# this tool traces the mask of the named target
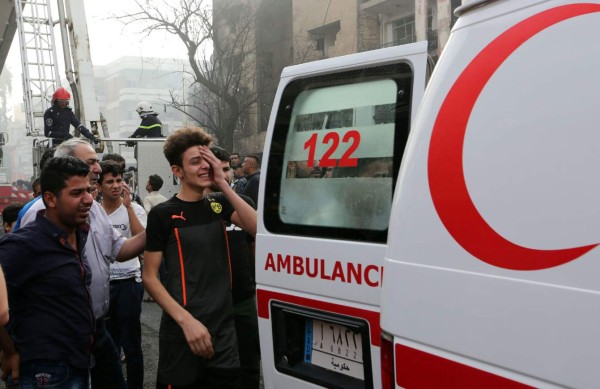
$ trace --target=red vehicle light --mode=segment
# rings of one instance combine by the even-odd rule
[[[394,389],[395,387],[394,361],[393,346],[393,337],[390,335],[383,332],[381,334],[381,345],[380,349],[381,357],[381,373],[382,389]]]

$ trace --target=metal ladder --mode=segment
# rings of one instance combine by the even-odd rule
[[[43,135],[43,118],[45,110],[49,107],[52,94],[60,84],[51,11],[49,0],[15,0],[15,12],[21,52],[24,96],[26,117],[27,136],[36,136]]]

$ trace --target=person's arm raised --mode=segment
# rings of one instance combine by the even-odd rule
[[[216,158],[208,146],[200,146],[200,151],[203,157],[211,166],[211,179],[217,188],[227,199],[235,210],[231,217],[231,221],[252,236],[256,235],[257,216],[256,211],[233,191],[225,178],[225,174],[220,166],[220,162],[218,158]]]

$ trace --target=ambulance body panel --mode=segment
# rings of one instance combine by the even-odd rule
[[[600,381],[600,318],[599,255],[600,205],[598,105],[600,54],[597,38],[600,33],[600,3],[557,1],[488,1],[464,13],[457,22],[428,85],[405,152],[392,207],[382,291],[381,330],[393,336],[395,387],[479,387],[493,385],[504,387],[596,387]]]
[[[421,43],[372,51],[284,68],[273,106],[264,150],[259,194],[256,257],[257,300],[263,372],[265,388],[296,388],[319,387],[346,388],[380,388],[379,348],[380,340],[379,313],[382,269],[393,190],[409,130],[411,117],[415,115],[425,87],[427,44]]]

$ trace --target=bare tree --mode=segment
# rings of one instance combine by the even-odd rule
[[[220,145],[232,151],[234,131],[245,131],[244,124],[257,99],[257,93],[255,85],[256,62],[254,46],[254,12],[249,6],[237,0],[218,0],[213,3],[209,0],[134,0],[138,8],[134,12],[116,16],[117,19],[128,25],[133,23],[141,26],[141,33],[149,36],[158,31],[166,31],[180,38],[186,49],[193,82],[188,91],[181,96],[171,93],[169,104],[215,134]]]

